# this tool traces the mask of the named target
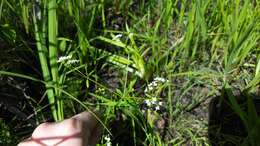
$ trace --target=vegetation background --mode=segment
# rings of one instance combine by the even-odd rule
[[[260,30],[260,0],[131,0],[0,0],[0,125],[1,129],[0,140],[0,145],[14,145],[21,140],[29,136],[33,130],[39,123],[47,121],[59,121],[85,110],[91,111],[95,110],[103,113],[101,119],[104,130],[99,145],[149,145],[153,146],[186,145],[258,145],[260,138],[259,100],[260,64],[259,34]],[[214,125],[220,125],[217,129]]]

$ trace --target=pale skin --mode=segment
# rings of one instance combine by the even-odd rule
[[[60,122],[52,123],[43,123],[38,126],[33,132],[31,137],[25,140],[18,144],[18,146],[91,146],[96,144],[101,131],[99,123],[93,113],[88,112],[84,112],[67,119],[66,119]]]

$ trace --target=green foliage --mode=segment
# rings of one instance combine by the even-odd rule
[[[12,142],[12,139],[8,128],[5,124],[5,122],[4,124],[1,118],[0,123],[1,131],[0,140],[1,138],[0,143],[1,144],[7,144]]]
[[[247,96],[247,111],[243,111],[243,110],[240,106],[236,100],[236,97],[233,95],[231,87],[227,85],[225,88],[225,92],[227,92],[228,99],[230,100],[231,104],[231,106],[234,110],[239,116],[242,120],[245,126],[248,133],[248,137],[247,138],[243,143],[243,145],[250,145],[254,146],[258,145],[259,141],[259,137],[260,133],[259,134],[260,128],[260,120],[257,114],[256,107],[255,109],[255,104],[253,100],[255,97],[248,95]]]
[[[190,118],[187,114],[206,102],[210,96],[219,94],[224,90],[228,91],[228,97],[235,112],[239,114],[249,133],[248,142],[255,146],[259,122],[252,99],[248,98],[248,111],[243,111],[238,104],[232,90],[237,88],[247,94],[257,92],[259,88],[260,77],[259,28],[259,1],[241,0],[228,1],[222,0],[165,0],[161,1],[151,0],[55,0],[28,1],[2,0],[0,3],[0,49],[5,48],[10,52],[16,48],[23,48],[39,60],[36,70],[43,78],[36,78],[25,71],[11,72],[3,67],[0,72],[0,82],[6,77],[20,78],[24,80],[42,83],[45,87],[45,93],[41,93],[43,97],[47,96],[47,102],[37,102],[37,97],[31,97],[37,103],[33,109],[37,109],[34,113],[37,119],[52,118],[57,121],[83,110],[99,110],[105,115],[101,118],[105,131],[103,137],[108,134],[112,137],[112,144],[120,144],[124,142],[124,138],[120,141],[115,137],[111,125],[120,118],[124,127],[120,129],[120,133],[129,134],[134,145],[209,145],[205,134],[206,124],[201,122],[197,116]],[[146,100],[156,99],[165,103],[163,111],[158,111],[152,108],[142,109]],[[161,132],[156,124],[159,118],[167,121],[163,129],[166,133]],[[169,82],[157,83],[152,81],[159,77],[165,78]],[[51,108],[46,111],[51,111],[52,116],[41,108],[46,106]],[[2,137],[8,140],[9,136],[6,132]],[[0,67],[4,64],[0,61]],[[140,131],[144,135],[138,135]],[[102,139],[103,144],[107,143]],[[125,130],[126,127],[131,129]]]

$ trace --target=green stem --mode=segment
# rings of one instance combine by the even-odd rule
[[[38,53],[40,61],[42,71],[44,80],[45,81],[47,82],[46,87],[47,96],[49,101],[49,103],[51,106],[52,114],[56,122],[57,120],[57,111],[55,105],[55,95],[53,89],[50,85],[51,85],[51,79],[50,72],[48,66],[46,55],[47,53],[47,48],[43,45],[44,43],[44,38],[43,40],[41,36],[43,36],[42,32],[39,31],[36,19],[35,12],[33,18],[35,33],[36,43],[38,51]]]
[[[49,0],[48,3],[48,28],[49,46],[49,51],[50,65],[52,77],[52,80],[55,88],[55,92],[57,99],[57,106],[58,114],[57,116],[58,120],[62,120],[63,118],[62,100],[61,100],[59,92],[57,88],[58,88],[58,83],[59,77],[58,73],[57,56],[57,29],[58,31],[57,25],[58,25],[56,9],[57,9],[57,5],[56,0]]]

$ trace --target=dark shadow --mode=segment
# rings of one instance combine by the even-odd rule
[[[243,123],[238,114],[236,114],[234,110],[231,108],[230,103],[227,96],[221,97],[223,96],[218,96],[213,98],[210,102],[209,107],[209,112],[208,131],[209,141],[212,146],[237,146],[243,144],[248,136],[248,133]],[[247,97],[242,94],[235,95],[236,98],[238,103],[243,111],[247,112]],[[260,97],[255,95],[252,95],[253,99],[256,109],[258,115],[259,117],[260,109]]]
[[[114,121],[110,124],[111,130],[111,132],[113,136],[111,137],[112,141],[112,146],[143,146],[146,137],[145,133],[141,127],[142,127],[145,121],[143,121],[143,116],[142,118],[140,114],[135,115],[137,119],[135,119],[135,125],[133,128],[133,124],[132,117],[125,115],[123,111],[119,110],[118,112],[117,110],[117,117],[115,121]],[[141,121],[140,123],[136,122],[136,120]]]

